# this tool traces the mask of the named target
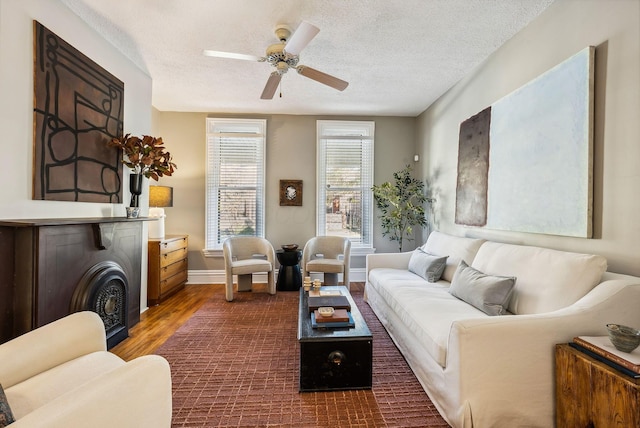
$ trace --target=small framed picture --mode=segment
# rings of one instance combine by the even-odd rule
[[[303,189],[302,184],[302,180],[280,180],[280,189],[279,193],[280,197],[280,206],[302,206],[302,196]]]

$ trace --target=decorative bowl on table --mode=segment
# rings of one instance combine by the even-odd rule
[[[329,317],[333,315],[335,311],[333,307],[320,307],[318,308],[318,312],[321,316],[325,317]]]
[[[623,352],[631,353],[631,352],[640,345],[640,331],[631,327],[617,324],[606,324],[610,340],[615,348]]]
[[[286,245],[281,245],[281,248],[285,251],[296,251],[298,248],[298,244],[284,244]]]

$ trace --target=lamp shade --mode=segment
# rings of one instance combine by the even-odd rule
[[[149,186],[149,207],[173,207],[173,188],[166,186]]]

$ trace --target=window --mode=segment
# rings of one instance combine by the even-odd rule
[[[349,237],[356,253],[358,248],[365,249],[372,249],[372,224],[373,202],[371,189],[373,182],[374,122],[356,121],[317,121],[317,186],[317,236],[332,235]]]
[[[225,119],[207,118],[207,166],[206,189],[206,250],[221,250],[223,241],[232,236],[245,235],[264,237],[264,200],[266,120],[240,119]]]

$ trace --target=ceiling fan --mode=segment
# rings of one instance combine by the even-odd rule
[[[272,99],[284,73],[293,68],[301,75],[341,91],[345,89],[349,83],[343,80],[299,63],[299,54],[318,33],[320,29],[304,20],[293,34],[289,26],[282,24],[275,27],[275,35],[281,42],[268,46],[265,57],[209,50],[204,50],[202,54],[209,56],[263,62],[267,62],[277,69],[271,73],[261,95],[261,99]]]

